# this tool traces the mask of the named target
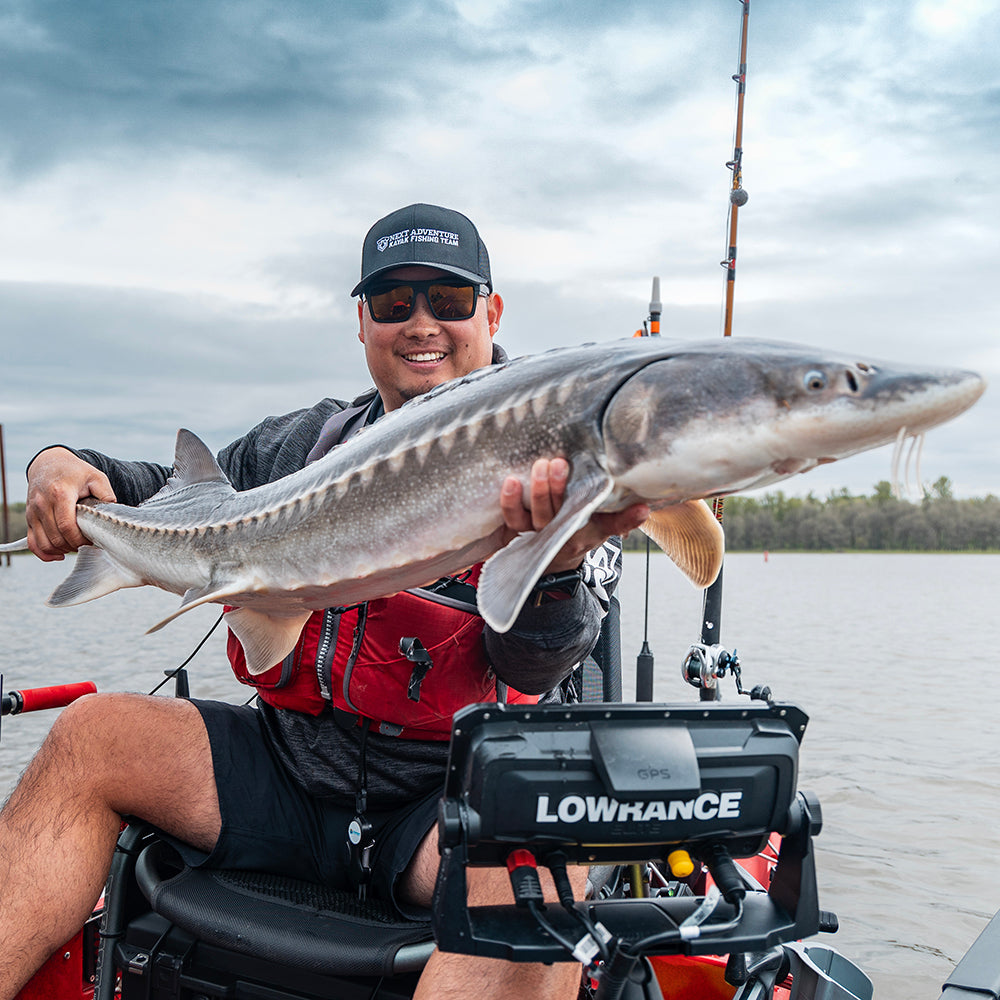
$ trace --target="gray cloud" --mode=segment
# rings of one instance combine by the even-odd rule
[[[474,216],[488,237],[507,305],[501,339],[513,353],[630,334],[642,321],[654,272],[665,280],[664,330],[682,337],[719,335],[725,211],[740,11],[737,4],[605,2],[481,4],[446,0],[316,3],[311,0],[118,4],[14,0],[0,14],[0,173],[20,227],[4,227],[8,244],[0,296],[4,369],[0,405],[13,470],[42,443],[66,437],[120,454],[163,457],[180,422],[219,445],[267,414],[307,404],[324,395],[350,396],[367,384],[348,290],[357,276],[359,237],[374,218],[413,199],[450,203]],[[987,165],[997,144],[996,11],[948,32],[929,33],[919,5],[848,2],[813,10],[789,2],[756,6],[751,21],[744,178],[752,199],[741,216],[736,333],[861,347],[892,358],[999,368],[990,285],[992,194]],[[1000,487],[1000,469],[989,454],[991,395],[954,431],[951,477]],[[115,240],[134,250],[135,271],[120,273],[122,253],[106,249]],[[286,226],[275,236],[269,227],[286,214],[303,227]],[[204,206],[206,252],[195,235]],[[232,200],[212,216],[220,191]],[[823,473],[846,477],[851,462]],[[188,256],[167,260],[177,243]],[[551,240],[540,254],[529,240]]]
[[[228,303],[153,292],[0,284],[0,309],[4,316],[4,372],[0,409],[5,427],[9,469],[14,470],[15,500],[23,482],[19,473],[39,446],[58,441],[77,447],[94,447],[125,458],[152,457],[169,460],[177,426],[188,426],[217,449],[270,413],[278,413],[307,405],[328,394],[349,398],[369,383],[354,322],[332,315],[293,320],[265,311],[235,311]]]
[[[15,177],[33,174],[67,157],[173,154],[195,149],[246,158],[271,169],[289,169],[303,154],[349,156],[357,141],[371,142],[385,125],[404,126],[410,110],[428,98],[441,100],[450,89],[448,76],[494,54],[461,24],[448,3],[318,3],[296,0],[276,5],[255,0],[226,3],[181,2],[126,5],[43,1],[16,4],[0,39],[5,72],[0,89],[0,108],[8,125],[2,140],[7,167]],[[427,58],[443,45],[448,59]]]

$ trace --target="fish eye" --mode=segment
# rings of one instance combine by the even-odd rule
[[[816,370],[810,370],[804,377],[803,381],[806,389],[812,391],[819,391],[825,389],[828,383],[827,377],[823,372]]]

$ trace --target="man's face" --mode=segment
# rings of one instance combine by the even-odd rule
[[[488,297],[477,297],[476,313],[467,320],[439,320],[434,317],[423,294],[418,294],[409,319],[396,323],[382,323],[373,321],[366,302],[359,300],[359,338],[364,345],[368,367],[387,411],[395,409],[407,401],[450,379],[462,376],[490,364],[492,359],[492,339],[498,328],[503,308],[502,298],[496,292]],[[441,270],[423,266],[409,266],[395,269],[382,277],[387,280],[425,280],[437,277],[451,277]]]

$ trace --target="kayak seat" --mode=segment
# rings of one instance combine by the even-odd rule
[[[144,849],[136,862],[136,881],[153,910],[206,944],[318,974],[368,976],[392,975],[421,969],[434,949],[429,922],[402,920],[388,903],[377,900],[359,901],[357,894],[280,876],[237,870],[212,871],[187,867],[173,848],[158,839]]]
[[[194,869],[187,866],[175,849],[138,823],[121,835],[132,846],[120,851],[121,870],[111,884],[125,885],[134,871],[135,899],[129,893],[128,914],[121,927],[103,937],[108,966],[122,970],[122,1000],[149,996],[148,969],[172,982],[155,994],[158,1000],[180,1000],[188,982],[200,984],[196,995],[283,998],[404,998],[412,995],[418,975],[435,949],[430,922],[404,920],[387,901],[359,901],[356,893],[255,871]],[[619,604],[614,597],[596,649],[567,681],[566,698],[581,701],[620,701],[621,695]],[[592,868],[588,896],[608,893],[617,880],[616,867]]]

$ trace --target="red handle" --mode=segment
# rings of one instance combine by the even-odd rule
[[[66,706],[83,695],[97,691],[96,683],[87,681],[55,686],[31,689],[11,693],[20,695],[22,713]]]

